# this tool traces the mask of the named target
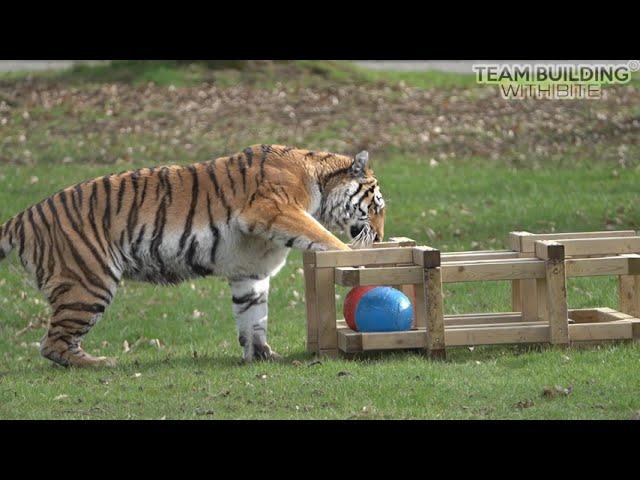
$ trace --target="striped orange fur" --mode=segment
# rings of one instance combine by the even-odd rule
[[[351,248],[330,232],[346,231],[354,240],[352,247],[365,246],[383,238],[385,208],[376,179],[367,165],[368,155],[363,151],[355,157],[275,145],[255,145],[231,156],[191,165],[140,169],[90,180],[65,189],[22,212],[0,227],[0,259],[16,247],[24,268],[35,277],[37,285],[47,298],[53,311],[49,328],[41,343],[41,355],[63,365],[112,364],[112,359],[91,356],[82,350],[80,342],[110,304],[121,279],[126,278],[162,284],[174,284],[189,278],[213,275],[226,278],[231,285],[233,305],[244,360],[275,357],[266,340],[268,281],[283,265],[290,248],[319,250]]]

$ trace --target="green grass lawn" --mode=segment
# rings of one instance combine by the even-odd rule
[[[417,353],[388,353],[351,360],[315,360],[305,349],[306,331],[300,253],[292,252],[287,265],[271,283],[269,341],[285,361],[239,366],[241,350],[237,343],[228,285],[216,278],[204,279],[172,287],[156,287],[125,281],[106,315],[87,337],[84,346],[91,353],[118,357],[119,365],[113,369],[85,370],[61,368],[40,357],[36,345],[44,331],[38,323],[47,319],[48,308],[24,274],[14,254],[0,265],[0,419],[26,418],[145,419],[311,418],[430,419],[630,419],[640,412],[640,345],[623,344],[564,350],[543,346],[450,348],[446,362],[432,362]],[[372,158],[388,205],[386,231],[388,236],[406,236],[444,250],[503,248],[509,230],[548,232],[639,228],[640,212],[637,196],[640,171],[633,153],[637,147],[615,124],[595,120],[593,109],[609,107],[573,103],[556,113],[561,117],[568,112],[589,122],[584,135],[601,135],[593,147],[576,146],[559,137],[547,152],[535,152],[535,128],[525,140],[516,139],[499,159],[483,151],[486,131],[460,128],[460,145],[441,144],[457,155],[441,157],[407,141],[400,128]],[[0,111],[0,118],[11,119],[0,126],[0,222],[70,183],[122,169],[167,162],[185,163],[235,151],[251,143],[274,141],[320,148],[351,127],[346,114],[299,132],[280,132],[275,108],[263,113],[266,130],[241,133],[226,144],[203,128],[186,149],[181,115],[154,96],[147,110],[115,105],[118,119],[104,113],[109,100],[93,101],[94,88],[78,83],[79,95],[90,92],[81,104],[70,100],[47,108],[29,104],[29,97],[13,93],[12,88],[28,90],[18,79],[5,79],[5,91],[15,105]],[[510,311],[510,287],[505,281],[488,284],[469,283],[446,288],[445,313]],[[615,279],[572,279],[568,285],[570,308],[617,305]],[[438,80],[425,76],[406,94],[412,98],[425,88],[429,95],[465,95],[465,89],[443,94]],[[412,109],[401,92],[389,87],[389,109]],[[473,87],[467,101],[481,112],[469,124],[486,117],[479,106],[486,92]],[[421,102],[425,124],[441,115],[439,103]],[[618,102],[616,109],[632,120],[638,116],[633,104]],[[572,387],[570,395],[543,396],[544,387]],[[151,92],[157,96],[188,95],[188,86]],[[318,85],[307,89],[322,97],[334,87],[316,79]],[[159,119],[168,135],[155,135],[144,126]],[[117,85],[128,95],[144,95],[144,86]],[[527,104],[531,118],[550,105]],[[234,121],[244,122],[252,114],[240,112]],[[511,124],[515,113],[509,109],[504,120]],[[465,148],[477,142],[478,148],[465,154]],[[339,289],[339,307],[347,289]],[[541,128],[553,128],[546,117]],[[624,95],[637,96],[635,87]],[[396,82],[393,76],[377,81]]]

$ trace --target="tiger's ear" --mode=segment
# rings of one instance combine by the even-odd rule
[[[363,175],[368,163],[369,159],[369,155],[367,151],[362,151],[356,155],[353,163],[351,169],[351,173],[355,176],[359,177]]]

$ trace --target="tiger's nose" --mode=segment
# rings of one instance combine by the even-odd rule
[[[350,227],[350,233],[352,237],[353,238],[357,237],[360,233],[363,230],[364,226],[358,226],[354,225]]]

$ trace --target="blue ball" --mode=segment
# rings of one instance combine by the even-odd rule
[[[355,313],[355,321],[358,331],[363,332],[382,332],[403,331],[411,329],[413,317],[413,308],[410,299],[402,292],[392,287],[380,286],[370,290],[363,295],[358,303]]]

